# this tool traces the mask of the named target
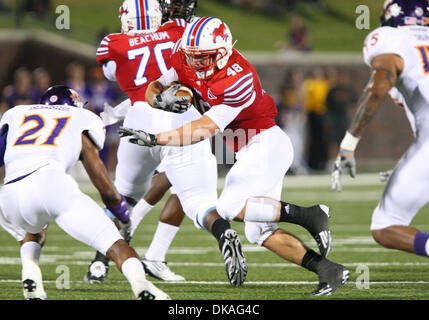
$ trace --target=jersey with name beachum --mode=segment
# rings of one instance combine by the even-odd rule
[[[137,101],[145,101],[145,96],[146,90],[150,82],[156,80],[170,68],[170,57],[174,44],[181,38],[186,26],[186,21],[182,19],[174,19],[165,23],[155,32],[131,35],[121,34],[111,34],[105,37],[101,42],[97,52],[97,62],[101,65],[109,60],[115,61],[117,66],[116,73],[117,82],[122,91],[124,91],[131,100],[132,104]]]

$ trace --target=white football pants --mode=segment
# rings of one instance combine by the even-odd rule
[[[197,227],[201,228],[205,213],[215,208],[217,199],[217,163],[215,157],[212,153],[209,139],[193,145],[182,147],[167,147],[156,146],[151,148],[139,146],[128,142],[128,137],[121,139],[118,150],[118,163],[116,169],[115,186],[122,195],[138,200],[143,197],[149,188],[154,171],[162,163],[162,168],[174,188],[186,215],[193,220]],[[155,109],[143,102],[138,102],[129,109],[124,121],[124,126],[156,134],[160,132],[172,130],[201,117],[199,113],[193,108],[182,114],[177,114]]]
[[[44,229],[49,222],[55,221],[59,227],[74,238],[94,248],[104,254],[116,241],[122,238],[114,224],[105,214],[102,208],[94,201],[79,190],[78,185],[71,176],[65,173],[63,168],[52,165],[48,165],[39,169],[20,181],[4,185],[0,191],[0,220],[5,221],[16,230],[19,230],[17,240],[22,240],[22,230],[34,234],[38,233]]]
[[[408,226],[422,207],[429,202],[428,181],[429,183],[429,168],[428,164],[429,154],[429,135],[421,132],[417,136],[416,140],[410,147],[406,153],[399,161],[388,181],[381,199],[372,216],[371,230],[382,229],[393,225]]]
[[[217,206],[217,210],[220,215],[227,220],[231,220],[238,215],[245,205],[247,200],[252,197],[259,197],[263,196],[275,199],[280,201],[284,177],[292,162],[293,158],[293,150],[291,142],[288,136],[277,125],[262,132],[250,139],[249,143],[236,153],[236,162],[227,174],[224,188],[219,198]],[[259,223],[246,221],[245,233],[249,242],[261,245],[278,227],[276,223]]]

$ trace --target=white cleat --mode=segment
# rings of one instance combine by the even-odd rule
[[[166,262],[158,261],[152,261],[145,259],[141,261],[147,274],[151,276],[160,280],[169,281],[184,281],[185,279],[183,276],[175,274],[174,272],[169,269]]]
[[[92,261],[90,265],[87,272],[84,277],[84,282],[92,284],[95,283],[100,283],[105,281],[107,277],[109,269],[109,266],[100,261]]]
[[[138,294],[137,299],[140,300],[171,300],[171,299],[166,293],[159,289],[152,283],[151,282],[146,280],[144,284],[144,289]]]

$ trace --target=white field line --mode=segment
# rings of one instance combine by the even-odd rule
[[[313,285],[318,284],[318,281],[246,281],[244,286],[253,285]],[[208,285],[229,285],[229,282],[223,281],[151,281],[152,283],[157,284],[161,284],[165,285],[176,284],[182,285],[185,284]],[[370,281],[369,284],[370,286],[375,285],[396,285],[411,284],[422,285],[420,284],[428,285],[429,281]],[[23,280],[9,279],[0,279],[0,283],[21,283]],[[113,280],[109,280],[109,283],[128,284],[128,281]],[[82,280],[70,280],[70,283],[86,283]],[[49,283],[54,284],[57,282],[53,280],[44,280],[43,283]],[[351,285],[355,286],[357,284],[351,280],[344,285]]]
[[[366,236],[358,236],[354,237],[349,237],[343,238],[339,237],[334,239],[335,243],[333,244],[339,246],[344,245],[352,245],[373,244],[378,246],[378,244],[374,241],[372,237]],[[88,247],[89,250],[82,250],[82,247],[72,246],[56,246],[46,245],[42,250],[42,254],[48,252],[53,252],[70,251],[70,255],[79,255],[96,251]],[[168,253],[179,252],[184,252],[189,251],[192,253],[196,253],[202,251],[207,252],[220,250],[214,245],[212,246],[202,246],[182,247],[174,246],[169,249]],[[243,245],[243,250],[248,252],[259,251],[266,251],[266,249],[262,247],[255,245]],[[0,246],[0,252],[5,251],[19,252],[19,246],[18,244],[15,246]],[[148,249],[148,247],[143,247],[133,246],[134,249],[138,251],[144,251]],[[310,241],[313,240],[309,237],[301,237],[301,239]]]
[[[331,178],[330,174],[325,174],[321,175],[293,176],[286,176],[283,184],[284,188],[298,188],[321,187],[325,187],[330,190],[331,182]],[[344,187],[351,186],[384,186],[379,180],[379,173],[366,173],[364,174],[357,174],[356,178],[352,178],[346,175],[343,178],[342,182]],[[89,181],[83,180],[79,180],[79,186],[83,192],[97,192],[93,185]],[[223,188],[225,181],[225,177],[218,177],[218,188]],[[331,191],[331,194],[341,194],[345,192],[346,188],[341,192],[335,192]]]
[[[349,268],[362,266],[371,267],[389,267],[393,266],[404,267],[429,267],[429,262],[369,262],[365,261],[363,262],[342,263]],[[51,264],[80,265],[89,265],[91,259],[85,260],[67,257],[68,256],[54,255],[56,256],[41,257],[40,265]],[[168,265],[175,267],[224,267],[224,263],[220,262],[169,262]],[[248,263],[248,267],[255,268],[289,268],[300,267],[300,266],[290,263]],[[0,265],[21,265],[21,259],[18,257],[0,257]]]

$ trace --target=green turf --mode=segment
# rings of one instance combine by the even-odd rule
[[[184,276],[188,282],[182,283],[167,283],[148,277],[158,286],[169,294],[173,299],[188,300],[268,300],[367,299],[381,300],[386,299],[411,300],[428,299],[429,276],[428,271],[429,261],[425,258],[403,252],[385,249],[376,244],[371,237],[369,229],[371,214],[383,189],[383,184],[375,182],[370,184],[346,185],[342,193],[333,193],[328,186],[329,177],[326,177],[327,186],[308,187],[300,185],[292,186],[297,179],[286,178],[283,200],[303,205],[310,205],[316,203],[325,203],[331,207],[331,227],[334,245],[329,259],[345,264],[352,274],[349,282],[332,296],[315,298],[308,295],[317,285],[316,275],[281,259],[274,254],[254,245],[249,244],[245,238],[242,224],[233,221],[232,225],[240,232],[249,268],[247,280],[243,287],[236,288],[230,286],[227,280],[222,259],[214,238],[206,232],[195,229],[189,219],[185,219],[167,255],[167,259],[172,270]],[[48,228],[48,238],[42,254],[41,266],[49,299],[87,300],[126,299],[133,299],[129,284],[112,264],[108,281],[102,284],[90,285],[81,281],[93,256],[93,250],[68,236],[53,223]],[[0,229],[0,288],[0,300],[21,299],[19,246],[10,235]],[[142,256],[149,245],[156,226],[162,202],[142,221],[131,243]],[[280,224],[283,228],[297,235],[312,248],[316,249],[315,243],[306,231],[300,227],[287,224]],[[425,207],[415,219],[412,225],[423,230],[429,230],[429,208]],[[363,266],[369,269],[369,289],[358,288],[362,274],[359,270]],[[62,281],[64,274],[61,270],[64,266],[68,267],[70,278],[70,288],[57,289],[57,283]],[[92,197],[99,201],[98,195],[91,193]]]

